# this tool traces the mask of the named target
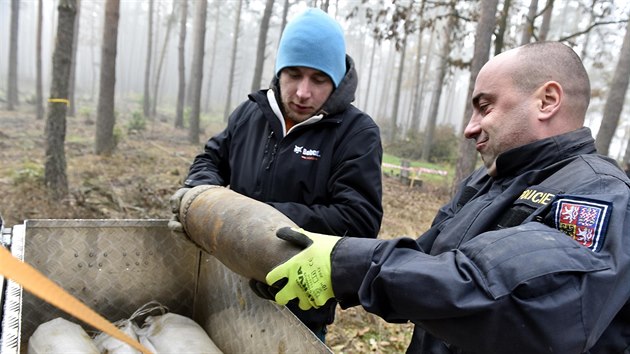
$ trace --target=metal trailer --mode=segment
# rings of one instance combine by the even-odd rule
[[[225,353],[331,353],[330,349],[325,345],[287,309],[272,302],[258,298],[249,288],[248,279],[234,273],[206,252],[202,251],[181,234],[171,232],[167,226],[168,220],[102,219],[44,219],[26,221],[22,224],[3,228],[0,241],[11,250],[13,255],[31,265],[100,314],[112,322],[130,317],[135,310],[154,300],[168,307],[169,311],[189,317],[201,325],[220,349]],[[2,285],[0,290],[1,314],[0,354],[25,353],[28,340],[39,324],[62,316],[81,325],[89,332],[94,329],[27,292],[14,282],[0,277]]]

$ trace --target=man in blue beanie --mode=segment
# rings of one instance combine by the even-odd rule
[[[382,149],[379,129],[372,118],[352,105],[357,87],[357,75],[353,60],[347,56],[342,28],[334,19],[319,9],[309,8],[290,21],[283,32],[277,53],[275,74],[270,87],[250,94],[248,99],[232,112],[226,129],[207,141],[204,152],[196,157],[182,187],[170,199],[175,217],[169,224],[174,231],[182,230],[177,218],[181,197],[192,187],[200,185],[222,185],[251,198],[268,203],[301,227],[315,232],[337,235],[360,235],[374,239],[379,231],[382,218],[382,186],[381,175]],[[336,302],[331,301],[318,309],[301,310],[296,302],[288,302],[287,307],[323,341],[327,325],[333,322]],[[262,283],[251,281],[252,289],[261,297],[272,299],[277,290]]]

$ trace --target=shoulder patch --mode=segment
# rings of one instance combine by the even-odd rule
[[[564,195],[559,197],[553,202],[555,211],[554,218],[556,228],[570,236],[579,243],[595,252],[599,251],[603,244],[612,208],[612,203],[580,197]]]

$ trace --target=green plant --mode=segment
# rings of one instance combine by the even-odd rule
[[[124,134],[122,130],[119,126],[114,126],[113,131],[113,149],[115,149],[118,145],[119,143],[122,139],[124,135]]]
[[[89,106],[81,106],[78,111],[78,115],[86,120],[89,120],[92,116],[92,108]]]
[[[12,173],[12,181],[14,185],[34,183],[43,183],[44,179],[44,167],[42,164],[31,161],[23,162],[23,165]]]
[[[184,126],[189,126],[190,120],[191,108],[189,107],[185,107],[183,113],[183,118]]]
[[[430,153],[429,160],[431,162],[452,164],[456,163],[459,137],[454,132],[454,127],[447,125],[441,125],[436,127]]]
[[[436,127],[433,136],[428,162],[453,164],[457,159],[458,137],[454,132],[454,128],[449,125],[441,125]],[[415,133],[411,132],[403,139],[395,141],[386,146],[386,150],[390,153],[405,159],[416,160],[421,160],[423,150],[425,137],[424,133]]]
[[[392,154],[400,157],[406,159],[414,160],[418,160],[421,158],[423,145],[423,135],[418,133],[410,133],[404,139],[398,140],[392,142],[386,146],[386,150]]]
[[[128,133],[144,131],[146,128],[146,120],[142,112],[138,111],[133,111],[132,114],[131,119],[128,121],[127,126],[127,131]]]

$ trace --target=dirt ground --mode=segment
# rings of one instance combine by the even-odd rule
[[[65,150],[70,194],[61,203],[50,200],[44,187],[45,120],[36,120],[34,113],[27,107],[11,112],[0,110],[0,212],[7,227],[20,224],[27,219],[89,218],[169,218],[168,198],[180,185],[193,158],[201,149],[206,138],[215,132],[208,129],[198,145],[188,144],[186,131],[173,129],[172,124],[158,119],[147,123],[143,132],[129,132],[124,117],[119,117],[117,124],[122,134],[115,153],[109,158],[92,154],[95,130],[94,117],[86,115],[68,118]],[[335,323],[328,328],[327,343],[335,353],[403,353],[409,341],[413,326],[409,324],[390,324],[358,307],[338,311]],[[387,238],[403,235],[416,236],[427,228],[436,211],[446,200],[446,184],[411,188],[394,177],[384,177],[383,193],[384,215],[380,237]]]

